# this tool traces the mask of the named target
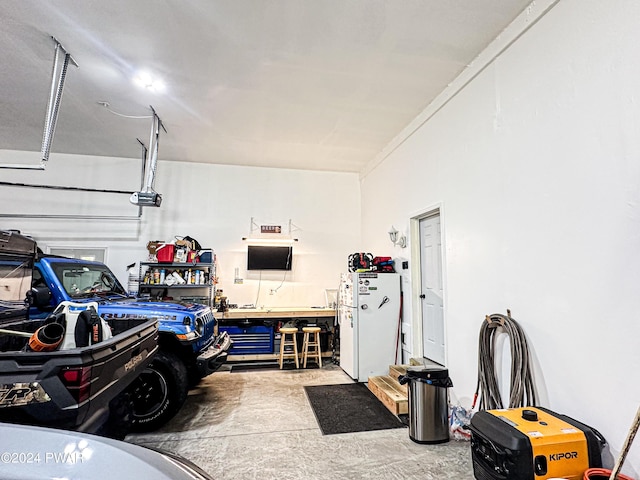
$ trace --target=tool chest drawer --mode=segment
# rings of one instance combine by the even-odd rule
[[[273,353],[273,326],[249,326],[245,327],[239,326],[219,326],[219,331],[222,332],[226,331],[233,341],[233,345],[228,354],[235,355],[257,354],[266,353]]]

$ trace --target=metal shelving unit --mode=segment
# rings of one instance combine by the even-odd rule
[[[213,307],[215,294],[214,280],[216,276],[214,259],[208,263],[201,262],[175,263],[151,262],[140,262],[139,273],[139,294],[143,297],[146,293],[152,298],[165,297],[169,296],[176,300],[203,304]]]

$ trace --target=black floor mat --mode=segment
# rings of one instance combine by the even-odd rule
[[[384,406],[367,387],[364,383],[350,383],[346,384],[311,386],[304,386],[305,390],[321,430],[325,435],[406,427],[403,423]]]

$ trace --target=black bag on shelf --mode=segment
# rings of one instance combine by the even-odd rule
[[[201,244],[195,239],[189,236],[185,236],[181,238],[177,237],[176,236],[176,240],[175,244],[180,246],[184,246],[192,250],[197,251],[202,250]]]

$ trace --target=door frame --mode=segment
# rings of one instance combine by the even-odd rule
[[[446,260],[444,207],[442,201],[411,215],[410,222],[411,265],[415,267],[411,269],[411,299],[412,319],[411,323],[413,356],[424,359],[424,351],[422,342],[423,336],[422,313],[422,306],[419,296],[422,290],[421,250],[420,227],[420,220],[436,215],[440,216],[442,269],[441,270],[443,290],[443,313],[445,348],[445,364],[448,363],[448,352],[447,343],[448,333],[447,329]]]

